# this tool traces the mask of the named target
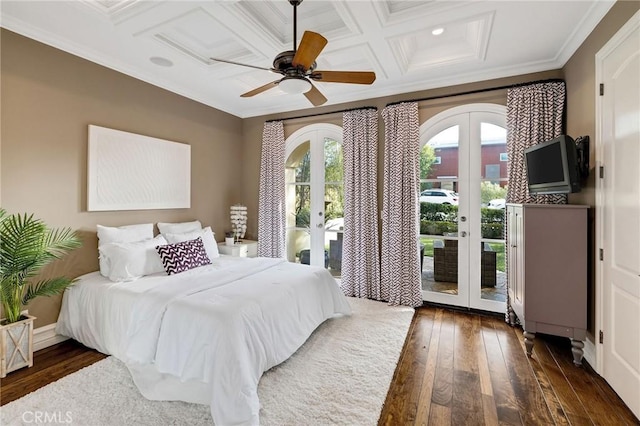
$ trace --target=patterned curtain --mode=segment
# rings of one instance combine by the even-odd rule
[[[421,306],[422,302],[420,264],[419,258],[418,205],[419,179],[419,128],[418,105],[414,101],[386,107],[382,113],[385,127],[384,189],[383,194],[381,272],[381,291],[383,300],[388,300],[391,305]]]
[[[264,257],[285,258],[286,216],[285,175],[285,148],[284,127],[282,121],[265,122],[263,129],[258,215],[258,256]]]
[[[341,285],[344,293],[348,296],[381,300],[379,250],[378,235],[377,194],[377,172],[378,122],[377,109],[362,109],[345,112],[343,116],[343,154],[344,176],[344,229]]]
[[[565,100],[565,82],[535,83],[527,86],[512,88],[507,91],[507,149],[509,162],[508,167],[508,185],[507,202],[515,203],[566,204],[567,196],[562,194],[554,195],[532,195],[528,193],[527,177],[525,168],[524,153],[525,149],[558,136],[563,132]]]
[[[554,195],[531,195],[528,191],[524,154],[525,149],[563,134],[566,91],[564,82],[547,82],[512,88],[507,91],[507,149],[509,162],[508,167],[508,189],[506,201],[512,203],[563,204],[567,202],[567,196],[562,194]],[[509,298],[507,304],[506,321],[513,325],[517,322]],[[506,241],[508,247],[510,241]]]

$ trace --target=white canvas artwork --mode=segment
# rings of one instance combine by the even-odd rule
[[[190,145],[97,126],[89,124],[87,211],[133,210],[190,208],[190,164],[191,160]]]

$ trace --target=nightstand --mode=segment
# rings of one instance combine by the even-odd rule
[[[229,255],[239,257],[257,257],[257,246],[258,242],[251,240],[242,240],[238,242],[231,246],[227,245],[223,242],[218,243],[218,247],[220,254]]]

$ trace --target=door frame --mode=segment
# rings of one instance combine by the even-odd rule
[[[467,282],[467,287],[458,285],[458,295],[432,293],[432,301],[439,303],[451,304],[452,302],[466,300],[466,307],[501,312],[506,309],[506,303],[481,299],[480,273],[481,269],[480,255],[470,256],[471,247],[480,247],[481,235],[480,216],[467,214],[469,220],[465,223],[458,222],[458,232],[466,231],[470,237],[465,239],[458,237],[458,259],[468,264],[466,278],[463,283]],[[453,125],[460,124],[456,117],[466,114],[478,114],[475,116],[469,115],[469,125],[467,129],[460,128],[459,140],[467,137],[469,141],[481,138],[477,128],[473,126],[479,116],[481,122],[488,122],[506,128],[506,106],[492,103],[471,103],[447,109],[437,114],[426,121],[420,126],[420,145],[421,149],[433,136]],[[480,205],[480,194],[478,190],[470,194],[461,193],[459,208],[470,213],[472,205]],[[480,185],[481,167],[479,163],[466,164],[470,167],[469,186],[461,186],[465,191],[469,188]],[[458,158],[466,157],[473,158],[474,154],[480,155],[481,147],[463,146],[459,143],[458,152]],[[482,119],[482,115],[490,115],[499,116],[499,120],[489,121]],[[470,271],[476,271],[477,285],[472,285]],[[479,232],[469,233],[469,229],[475,229]],[[423,300],[426,292],[423,289]]]
[[[325,221],[324,208],[324,178],[325,172],[324,167],[312,167],[310,184],[311,188],[310,223],[310,265],[315,265],[324,267],[325,263],[324,256],[324,225]],[[332,138],[337,141],[342,145],[343,141],[343,128],[337,125],[328,123],[315,123],[303,127],[297,130],[285,139],[285,165],[289,157],[298,146],[307,141],[310,141],[310,148],[311,162],[320,161],[320,150],[322,154],[322,164],[324,164],[324,144],[321,150],[319,147],[314,150],[314,146],[318,146],[318,141],[327,137]],[[323,184],[322,191],[313,191],[314,185]],[[313,213],[321,207],[322,211],[322,216]]]
[[[599,93],[599,85],[604,81],[604,64],[606,59],[628,38],[631,33],[640,27],[640,11],[638,11],[616,32],[595,55],[595,79],[594,86],[595,106],[595,133],[596,137],[595,152],[596,161],[594,171],[606,166],[603,161],[605,148],[604,140],[603,115],[603,100]],[[595,201],[595,235],[593,259],[598,259],[597,251],[603,247],[604,237],[604,226],[605,192],[604,181],[596,176]],[[602,262],[595,260],[595,300],[594,339],[598,338],[599,331],[604,329],[604,318],[606,314],[604,303],[604,267]],[[604,346],[587,338],[585,342],[584,357],[599,375],[604,376]]]

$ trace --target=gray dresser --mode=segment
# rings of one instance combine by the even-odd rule
[[[580,205],[514,204],[507,204],[507,252],[509,295],[513,309],[523,327],[525,344],[528,355],[532,353],[535,334],[538,332],[571,338],[574,364],[581,365],[587,325],[588,219],[588,206]]]

